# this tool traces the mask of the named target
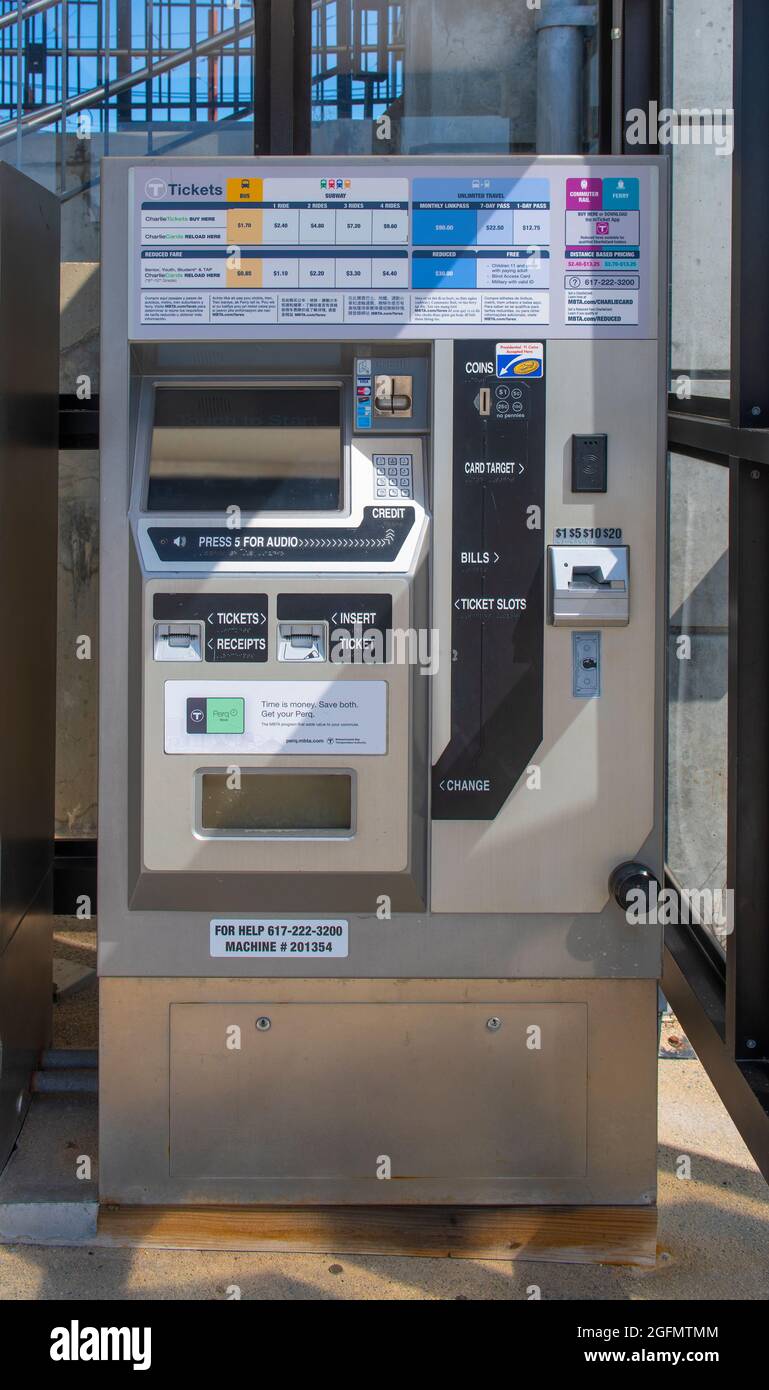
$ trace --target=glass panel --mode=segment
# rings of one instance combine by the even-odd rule
[[[538,45],[551,43],[552,30],[538,40],[536,22],[541,6],[500,0],[324,0],[313,0],[311,92],[313,154],[529,153],[537,149],[537,81]],[[575,142],[567,152],[588,151],[597,139],[597,46],[594,30],[588,25],[559,32],[558,79],[552,102],[565,102],[572,114]]]
[[[240,788],[230,788],[232,778],[226,774],[201,773],[201,829],[214,834],[287,834],[319,832],[324,834],[349,832],[352,828],[352,779],[350,773],[307,773],[246,772],[242,775]]]
[[[253,153],[253,18],[251,8],[225,0],[76,0],[49,6],[23,22],[21,44],[18,24],[9,22],[19,9],[14,0],[0,0],[0,55],[0,156],[62,194],[62,259],[66,264],[98,261],[99,213],[99,162],[103,155],[183,154],[246,155]]]
[[[669,632],[667,815],[667,861],[679,887],[707,897],[692,902],[712,907],[710,923],[703,923],[720,949],[724,948],[726,931],[727,777],[728,589],[728,468],[675,454],[670,457],[670,609]]]
[[[730,357],[730,279],[733,116],[732,105],[732,46],[733,0],[706,6],[699,0],[674,0],[673,105],[677,120],[671,125],[673,174],[671,390],[684,400],[692,396],[729,397]],[[660,112],[660,136],[665,135]]]
[[[155,411],[152,435],[148,500],[148,511],[222,510],[234,504],[246,511],[324,511],[340,509],[342,493],[342,457],[339,389],[296,389],[271,386],[260,388],[158,388],[155,393]]]

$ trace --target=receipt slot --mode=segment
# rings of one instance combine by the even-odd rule
[[[662,876],[663,496],[665,166],[652,159],[337,160],[106,160],[103,167],[101,717],[100,766],[101,1200],[114,1204],[444,1204],[655,1205],[656,980],[660,964],[660,928],[628,918],[607,883],[617,864],[640,863]],[[571,469],[574,438],[607,441],[606,488],[583,488]]]

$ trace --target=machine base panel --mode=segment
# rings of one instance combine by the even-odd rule
[[[652,980],[476,980],[102,979],[100,1013],[100,1200],[103,1205],[194,1208],[383,1206],[581,1207],[653,1206],[656,1194],[656,982]]]

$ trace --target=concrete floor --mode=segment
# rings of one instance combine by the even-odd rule
[[[0,1246],[0,1299],[223,1299],[240,1295],[243,1299],[298,1300],[527,1299],[532,1284],[539,1287],[543,1300],[766,1299],[769,1295],[769,1192],[697,1060],[660,1061],[660,1253],[656,1271],[600,1266],[562,1266],[534,1262],[410,1259],[364,1256],[302,1255]],[[691,1158],[691,1179],[677,1178],[675,1166],[681,1154]]]
[[[517,1262],[352,1256],[271,1254],[0,1246],[0,1299],[225,1299],[240,1296],[244,1299],[297,1300],[527,1299],[536,1285],[545,1300],[763,1300],[769,1297],[769,1191],[698,1061],[684,1045],[660,1061],[659,1160],[660,1256],[655,1270]],[[95,985],[56,1007],[56,1046],[95,1046]],[[56,953],[84,961],[92,958],[93,932],[64,932],[56,938]],[[691,1178],[677,1177],[681,1155],[690,1158]],[[666,1032],[681,1035],[674,1024]]]

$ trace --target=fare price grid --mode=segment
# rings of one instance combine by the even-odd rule
[[[223,198],[194,197],[188,202],[144,199],[141,206],[142,288],[316,290],[339,290],[408,288],[408,180],[357,177],[353,196],[352,179],[294,178],[227,178]]]
[[[414,178],[370,176],[232,177],[207,185],[191,178],[188,185],[151,177],[140,193],[140,288],[142,292],[142,322],[376,322],[548,322],[549,302],[550,189],[548,179],[503,177]]]

